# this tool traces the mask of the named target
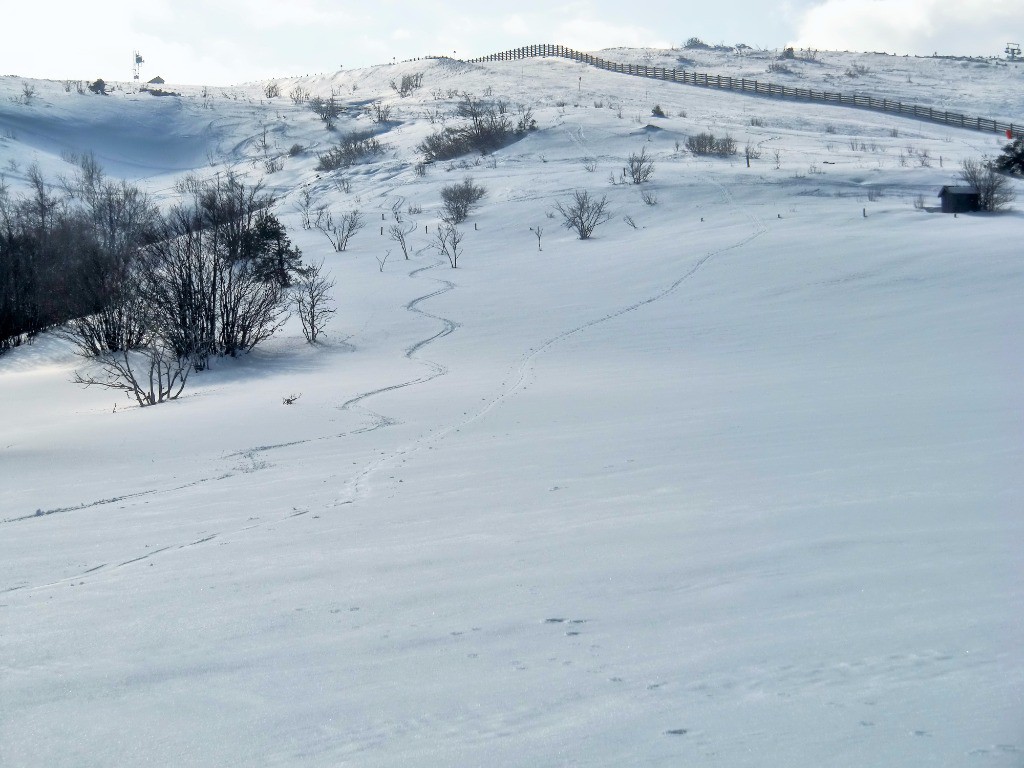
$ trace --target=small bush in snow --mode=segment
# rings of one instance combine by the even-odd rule
[[[536,123],[531,109],[522,105],[518,106],[518,116],[514,119],[507,111],[506,104],[481,101],[465,93],[457,108],[457,114],[470,122],[460,126],[448,126],[428,137],[417,147],[427,161],[448,160],[473,152],[484,154],[497,150],[521,138],[528,132],[536,129]]]
[[[646,147],[643,147],[640,153],[631,153],[628,162],[628,171],[633,183],[638,184],[649,181],[654,171],[654,166],[653,159],[646,155]]]
[[[353,132],[343,137],[336,146],[323,153],[318,154],[318,160],[317,171],[330,171],[349,167],[359,160],[383,151],[383,147],[379,141],[372,132]]]
[[[423,74],[421,73],[403,75],[401,79],[397,84],[395,80],[391,80],[390,85],[402,98],[406,97],[410,95],[422,86]]]
[[[556,203],[556,210],[562,216],[564,226],[568,229],[575,230],[581,240],[589,239],[597,226],[608,221],[611,217],[606,196],[602,196],[600,200],[593,197],[586,191],[577,190],[569,201]]]
[[[475,185],[470,178],[466,178],[462,183],[444,186],[441,191],[444,210],[442,218],[446,223],[454,225],[463,222],[468,216],[470,212],[486,194],[486,190],[481,186]]]
[[[703,132],[696,135],[688,137],[686,144],[687,150],[696,155],[706,155],[727,156],[737,154],[737,148],[735,140],[727,136],[719,139],[709,132]]]
[[[333,129],[336,120],[344,111],[343,105],[332,95],[330,98],[314,97],[308,100],[309,107],[324,123],[329,130]]]

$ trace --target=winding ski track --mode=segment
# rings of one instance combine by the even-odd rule
[[[465,418],[433,430],[387,452],[366,464],[346,483],[340,496],[325,507],[332,508],[358,503],[367,493],[367,482],[376,473],[399,460],[405,459],[428,445],[432,445],[483,418],[521,391],[529,382],[534,374],[536,360],[562,343],[597,326],[634,312],[671,296],[715,258],[744,247],[768,231],[766,224],[736,204],[727,188],[709,176],[702,180],[717,188],[723,201],[747,219],[751,230],[746,236],[726,246],[707,252],[669,284],[652,294],[553,335],[523,354],[511,370],[500,390]],[[445,278],[429,277],[439,286],[410,300],[402,307],[407,311],[439,324],[438,329],[406,347],[402,356],[426,368],[422,375],[356,394],[336,407],[343,411],[362,410],[370,421],[368,425],[342,433],[239,450],[230,455],[247,457],[297,445],[338,439],[387,428],[399,424],[397,420],[368,408],[366,403],[376,396],[426,384],[449,374],[449,367],[421,355],[425,349],[456,332],[461,325],[453,319],[426,310],[421,305],[456,288],[456,283]],[[217,539],[272,525],[307,514],[309,510],[293,508],[289,513],[276,515],[271,519],[160,546],[137,556],[128,555],[90,567],[67,577],[35,584],[18,584],[0,588],[0,594],[27,589],[32,590],[82,582],[83,578],[108,574],[168,552],[199,546]],[[166,496],[191,487],[232,477],[233,472],[198,479],[172,488],[142,491],[0,521],[0,525],[23,522],[53,514],[73,512],[140,497]],[[421,279],[445,263],[438,259],[429,264],[411,269],[409,279]],[[415,254],[423,255],[425,248]]]

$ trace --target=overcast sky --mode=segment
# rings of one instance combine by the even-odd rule
[[[1024,0],[790,0],[773,4],[760,0],[734,0],[712,3],[675,0],[564,2],[519,0],[500,12],[485,11],[483,2],[430,2],[301,0],[12,0],[2,12],[4,31],[0,55],[0,75],[65,79],[130,80],[133,49],[142,52],[144,80],[161,74],[168,82],[223,85],[265,78],[356,68],[435,53],[466,58],[538,42],[560,43],[587,51],[616,46],[677,47],[693,35],[711,43],[739,44],[775,49],[788,45],[826,49],[881,51],[916,54],[1000,55],[1008,42],[1024,42]]]

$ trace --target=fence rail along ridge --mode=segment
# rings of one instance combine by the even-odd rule
[[[723,89],[771,97],[801,99],[891,113],[913,118],[987,132],[1019,134],[1024,131],[1024,123],[1007,123],[992,119],[945,111],[892,99],[881,99],[864,95],[791,87],[770,82],[690,71],[614,62],[559,45],[537,44],[509,50],[468,60],[473,63],[517,60],[538,57],[561,57],[613,72],[702,87]]]

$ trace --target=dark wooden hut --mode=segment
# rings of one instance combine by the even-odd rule
[[[952,186],[948,185],[942,187],[938,195],[941,200],[941,212],[946,213],[974,212],[980,210],[980,193],[976,188],[967,186]]]

